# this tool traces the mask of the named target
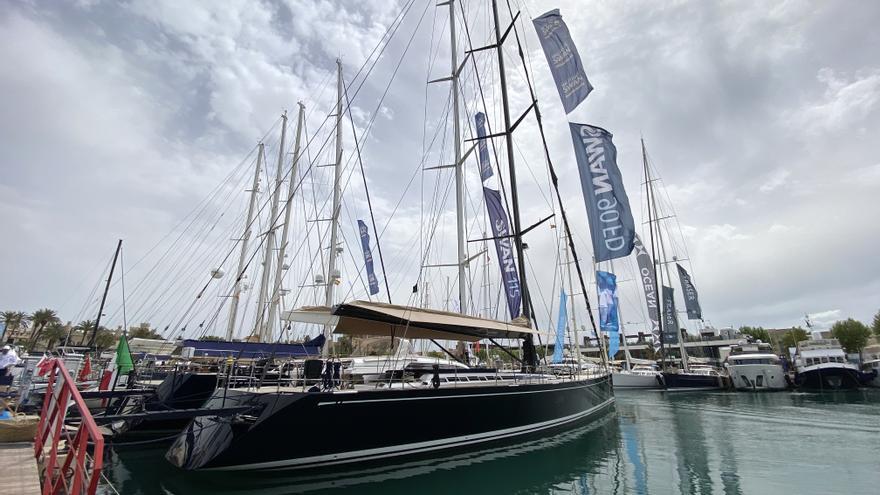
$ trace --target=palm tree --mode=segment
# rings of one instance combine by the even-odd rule
[[[65,338],[67,331],[64,325],[57,321],[48,324],[43,332],[42,337],[48,339],[46,348],[49,350],[53,349],[55,343],[60,341]]]
[[[32,348],[35,344],[40,336],[41,332],[45,329],[47,325],[60,321],[55,310],[46,308],[38,310],[34,313],[31,319],[34,327],[31,334],[28,347]]]
[[[95,328],[95,320],[83,320],[77,324],[74,328],[75,331],[81,332],[82,335],[79,341],[80,346],[84,345],[85,340],[87,335]]]
[[[4,311],[0,316],[2,318],[6,325],[4,333],[0,334],[0,338],[4,337],[7,335],[12,336],[12,334],[18,330],[30,320],[30,316],[23,312],[19,311]]]

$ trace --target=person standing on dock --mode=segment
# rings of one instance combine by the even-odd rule
[[[12,383],[13,378],[12,369],[19,361],[18,357],[14,350],[9,345],[5,345],[0,351],[0,390],[5,392]]]

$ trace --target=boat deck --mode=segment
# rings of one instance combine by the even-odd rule
[[[0,473],[2,473],[2,493],[9,495],[37,495],[41,493],[41,488],[33,446],[28,443],[22,442],[20,443],[0,443]]]

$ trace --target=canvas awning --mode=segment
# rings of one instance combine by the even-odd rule
[[[512,323],[463,315],[456,313],[365,301],[352,301],[329,308],[325,306],[305,307],[285,312],[282,317],[287,321],[333,326],[335,333],[350,335],[386,336],[403,338],[468,341],[475,341],[487,338],[506,338],[521,339],[528,335],[539,335],[540,332]],[[546,342],[547,334],[543,335]]]

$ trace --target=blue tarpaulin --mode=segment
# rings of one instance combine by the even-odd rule
[[[224,342],[189,340],[183,340],[182,347],[191,347],[195,349],[194,357],[222,357],[251,358],[267,358],[274,355],[275,358],[301,357],[315,356],[319,355],[325,340],[323,334],[305,343],[284,344],[280,343]]]

